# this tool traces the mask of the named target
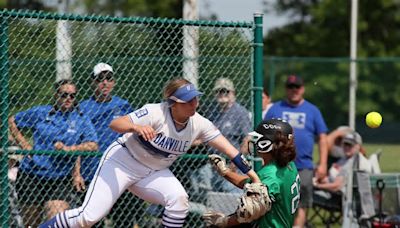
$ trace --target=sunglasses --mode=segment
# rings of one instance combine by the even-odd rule
[[[286,88],[289,89],[298,89],[302,86],[298,85],[287,85]]]
[[[344,141],[343,146],[352,147],[355,145],[350,143],[345,142]]]
[[[226,95],[230,93],[230,91],[226,89],[220,89],[216,91],[216,94],[222,95]]]
[[[75,99],[76,95],[76,93],[61,92],[58,93],[58,94],[60,98],[65,98],[63,99],[68,98]]]
[[[104,73],[100,73],[100,74],[96,76],[95,80],[98,82],[101,82],[105,80],[110,81],[114,81],[113,74],[110,72],[106,72]]]

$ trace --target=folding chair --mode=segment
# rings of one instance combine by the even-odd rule
[[[309,210],[307,222],[310,226],[314,223],[319,220],[326,226],[324,227],[330,227],[335,224],[341,225],[342,211],[342,193],[338,192],[333,193],[321,190],[315,190],[313,194],[313,203],[312,208],[313,209]]]
[[[357,227],[360,221],[375,215],[373,208],[373,200],[368,177],[370,173],[380,173],[379,160],[379,156],[382,151],[377,151],[368,158],[356,153],[353,158],[350,160],[353,174],[349,175],[344,193],[335,193],[319,190],[314,191],[313,198],[313,203],[312,210],[310,210],[307,221],[311,225],[319,219],[327,228],[335,224],[339,225],[343,223],[343,227]]]

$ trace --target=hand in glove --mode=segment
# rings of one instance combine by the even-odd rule
[[[210,162],[213,166],[216,171],[222,176],[225,176],[229,169],[226,165],[225,159],[218,155],[214,154],[208,156]]]
[[[211,211],[207,211],[207,212],[203,214],[203,218],[206,224],[206,227],[218,227],[222,228],[227,227],[228,223],[228,217],[224,214],[219,212]]]

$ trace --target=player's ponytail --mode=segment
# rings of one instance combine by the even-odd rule
[[[273,157],[278,165],[282,167],[287,165],[289,162],[294,160],[296,156],[296,153],[293,136],[289,139],[283,135],[279,132],[278,132],[276,140],[274,144],[274,148],[271,153],[272,153]]]
[[[191,82],[183,78],[176,78],[167,82],[165,86],[164,85],[163,96],[164,100],[168,101],[170,97],[174,94],[176,90],[183,86],[187,84],[191,84],[189,83]]]

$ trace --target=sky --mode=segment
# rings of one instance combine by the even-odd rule
[[[253,14],[256,12],[263,12],[263,0],[198,0],[198,7],[200,16],[206,16],[211,14],[209,13],[215,13],[220,21],[253,21]],[[268,15],[264,13],[263,20],[264,35],[269,29],[283,25],[288,22],[288,18],[284,16],[279,16],[273,13],[269,13]],[[271,3],[276,0],[266,0]]]

